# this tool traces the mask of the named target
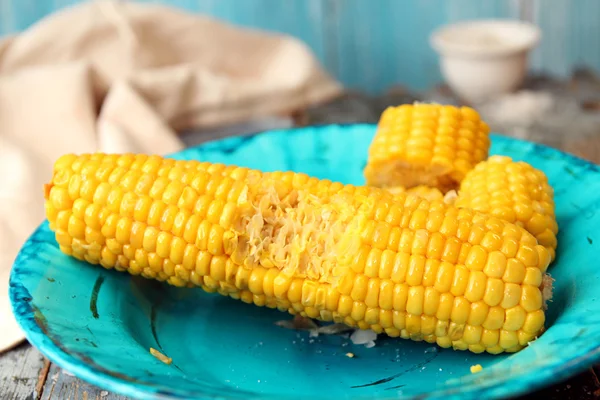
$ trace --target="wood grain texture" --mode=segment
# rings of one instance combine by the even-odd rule
[[[44,358],[38,351],[27,344],[24,344],[0,356],[0,398],[3,400],[29,400],[37,398],[36,387],[39,375],[44,365]]]
[[[126,400],[129,398],[119,395],[113,394],[106,390],[100,389],[77,378],[68,372],[52,364],[50,368],[49,373],[39,400]]]

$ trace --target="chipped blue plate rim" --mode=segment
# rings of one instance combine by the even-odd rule
[[[600,250],[600,172],[599,167],[554,149],[493,134],[491,154],[502,154],[526,161],[545,172],[554,186],[560,230],[557,260],[549,268],[555,280],[554,300],[548,312],[546,333],[518,354],[495,356],[432,348],[429,344],[379,337],[376,347],[368,349],[339,336],[309,337],[307,333],[287,330],[274,325],[277,320],[289,319],[290,315],[195,290],[181,289],[84,264],[60,253],[45,221],[32,235],[18,255],[11,273],[10,294],[13,310],[29,341],[53,362],[82,379],[107,390],[137,398],[166,399],[220,398],[269,399],[339,398],[368,399],[417,398],[422,399],[453,398],[472,399],[516,396],[563,380],[600,361],[600,271],[597,254]],[[234,137],[208,143],[174,154],[173,158],[206,160],[269,170],[293,170],[346,183],[361,184],[367,149],[376,126],[359,124],[323,126],[271,131],[247,137]],[[150,346],[173,358],[173,364],[165,365],[149,354]],[[481,363],[483,371],[470,375],[469,366]],[[348,351],[357,355],[353,359],[345,356]]]

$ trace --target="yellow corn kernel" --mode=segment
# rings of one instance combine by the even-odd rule
[[[365,304],[369,307],[374,307],[372,308],[378,307],[379,303],[379,296],[380,284],[379,279],[370,279],[367,285],[367,294],[365,298]]]
[[[430,316],[435,316],[439,307],[440,301],[440,294],[435,288],[431,287],[427,287],[424,293],[424,297],[423,314]]]
[[[503,347],[498,344],[498,345],[486,348],[486,351],[491,354],[499,354],[505,351],[506,351]]]
[[[210,275],[210,267],[213,256],[209,252],[205,251],[199,251],[196,258],[195,268],[195,272],[201,277]],[[247,289],[247,277],[245,273],[249,273],[249,271],[243,268],[241,268],[236,276],[236,286],[240,289]]]
[[[524,310],[528,312],[532,312],[538,310],[542,308],[543,298],[542,294],[539,288],[526,284],[522,286],[520,303]]]
[[[493,251],[488,254],[487,262],[484,268],[484,271],[486,275],[491,277],[498,278],[502,277],[504,275],[507,265],[507,261],[506,257],[502,252],[498,251]]]
[[[409,335],[413,335],[414,334],[419,336],[423,335],[421,333],[422,329],[421,324],[421,318],[419,315],[409,314],[407,313],[405,317],[406,330]]]
[[[448,348],[452,346],[452,341],[449,337],[445,336],[441,337],[437,337],[436,339],[436,343],[439,344],[437,345],[443,348]]]
[[[485,272],[488,274],[491,266],[493,273],[493,268],[498,268],[498,257],[496,254],[496,259],[492,258],[490,262],[489,255],[497,253],[498,252],[493,252],[489,254],[484,248],[478,245],[474,245],[469,252],[465,264],[470,270],[475,271],[483,271],[485,267],[489,270]],[[500,267],[502,266],[500,263]]]
[[[146,226],[143,222],[134,221],[131,226],[129,242],[128,243],[135,248],[141,248],[143,245],[144,231],[145,233]]]
[[[484,296],[484,300],[487,305],[491,306],[495,306],[499,304],[503,300],[504,292],[504,283],[499,279],[492,278],[487,280],[486,290]]]
[[[393,194],[406,193],[420,197],[430,201],[439,200],[444,200],[444,194],[438,189],[434,187],[430,187],[425,185],[420,185],[407,189],[401,186],[395,186],[385,187],[386,190]]]
[[[482,367],[480,364],[478,364],[470,367],[470,372],[473,374],[477,373],[482,371],[483,368]]]
[[[470,325],[475,326],[479,326],[484,323],[489,311],[489,307],[484,301],[479,301],[471,304],[471,309],[469,314],[469,318],[467,322]]]
[[[450,320],[453,307],[454,303],[454,296],[450,293],[442,293],[440,296],[440,301],[436,316],[437,320],[446,321]]]
[[[521,286],[516,284],[510,283],[504,284],[504,293],[501,305],[504,309],[507,309],[513,307],[519,303],[521,298]]]
[[[507,309],[505,313],[505,321],[503,327],[503,329],[510,331],[516,331],[520,329],[523,325],[525,321],[526,315],[526,311],[522,307],[517,305],[517,306]]]
[[[490,330],[499,329],[503,326],[505,317],[505,312],[503,308],[496,306],[494,307],[490,307],[488,314],[482,326],[486,329]]]
[[[288,290],[288,299],[292,304],[296,304],[301,302],[302,298],[302,288],[303,280],[299,279],[293,279]],[[350,300],[352,302],[351,297]]]
[[[526,270],[525,266],[522,262],[515,258],[513,258],[508,261],[506,270],[502,278],[504,282],[509,283],[521,284],[525,278]]]
[[[499,341],[500,334],[500,330],[495,330],[483,329],[481,337],[481,343],[487,348],[493,347],[497,345]]]
[[[394,261],[395,259],[396,253],[391,250],[387,249],[382,252],[381,257],[381,264],[378,270],[378,274],[379,278],[385,279],[389,279],[391,277],[394,265]]]
[[[408,296],[406,308],[407,312],[411,314],[420,316],[423,312],[423,306],[424,290],[423,286],[418,286],[414,287],[410,287],[408,292]]]
[[[518,333],[519,345],[524,346],[535,339],[536,337],[535,335],[521,330],[519,330]]]
[[[186,242],[179,237],[174,236],[170,244],[170,248],[169,257],[172,262],[176,264],[182,264],[184,257],[184,253],[186,246]]]
[[[353,321],[362,321],[364,318],[366,311],[366,305],[362,302],[358,302],[356,300],[353,304],[351,314],[350,312],[350,317],[351,317]]]
[[[67,231],[70,236],[74,238],[80,239],[84,239],[85,235],[85,230],[86,226],[84,222],[73,215],[71,215],[68,222]]]
[[[248,288],[252,294],[263,294],[263,281],[267,271],[265,268],[257,267],[259,268],[254,268],[250,274],[250,278],[248,282]],[[302,287],[300,287],[300,299],[303,298],[302,294],[303,292]],[[211,277],[215,275],[211,273]],[[211,263],[211,267],[214,265]]]
[[[453,306],[450,318],[453,322],[460,324],[465,324],[468,319],[470,311],[470,303],[463,297],[455,297]]]
[[[394,261],[394,264],[391,277],[392,281],[397,283],[401,283],[405,282],[406,275],[408,267],[410,260],[410,254],[401,252],[396,254]]]
[[[453,342],[461,339],[463,335],[465,326],[463,323],[450,322],[448,329],[448,335],[449,337]]]
[[[374,248],[369,253],[365,263],[364,272],[364,276],[371,278],[379,276],[379,269],[381,265],[381,260],[382,252],[380,249]]]
[[[425,270],[425,257],[421,255],[413,255],[410,259],[406,279],[406,283],[411,286],[418,286],[422,284],[423,277]]]
[[[505,330],[500,330],[500,335],[499,342],[500,346],[504,349],[509,349],[519,344],[517,332]]]
[[[459,265],[455,267],[454,279],[450,291],[455,296],[460,296],[464,294],[469,282],[469,278],[470,274],[468,269],[463,266]]]
[[[351,292],[351,296],[354,301],[359,301],[361,302],[365,300],[367,293],[367,286],[369,278],[363,275],[356,275],[353,287]]]
[[[435,289],[441,293],[445,293],[450,291],[454,277],[455,271],[455,267],[453,264],[446,262],[441,262],[437,274],[436,281],[434,285]]]
[[[483,330],[482,326],[476,326],[466,325],[463,333],[463,337],[462,337],[464,342],[470,345],[479,344],[481,341]]]
[[[301,304],[305,307],[314,307],[316,303],[317,299],[317,295],[318,283],[308,280],[304,280],[302,287]],[[264,287],[264,276],[262,280]],[[266,277],[266,272],[265,275]]]
[[[397,284],[394,286],[393,309],[397,311],[405,311],[409,292],[409,287],[405,284]]]
[[[482,299],[485,293],[487,280],[487,275],[480,271],[473,271],[470,273],[468,285],[465,292],[465,298],[470,302],[474,303]]]

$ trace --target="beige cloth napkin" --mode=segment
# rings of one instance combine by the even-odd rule
[[[164,6],[102,1],[89,3],[52,15],[20,35],[0,41],[0,352],[23,340],[23,336],[12,316],[7,296],[9,271],[19,248],[44,217],[42,186],[50,177],[54,159],[67,152],[141,152],[165,154],[184,147],[175,132],[192,127],[208,127],[238,122],[267,115],[289,113],[309,104],[327,100],[339,94],[341,87],[325,73],[305,46],[293,38],[234,27],[199,15],[190,15]]]

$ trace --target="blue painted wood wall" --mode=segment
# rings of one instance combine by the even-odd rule
[[[428,37],[432,30],[446,23],[477,18],[522,18],[534,21],[541,26],[544,35],[542,43],[532,56],[532,69],[551,73],[560,76],[567,76],[576,66],[588,66],[600,72],[600,0],[164,0],[160,1],[141,0],[145,2],[159,2],[194,12],[204,13],[236,24],[286,33],[297,37],[306,42],[329,71],[347,86],[377,93],[395,84],[405,85],[415,89],[427,88],[441,80],[436,56],[429,46]],[[83,0],[0,0],[0,35],[23,30],[48,14]]]

